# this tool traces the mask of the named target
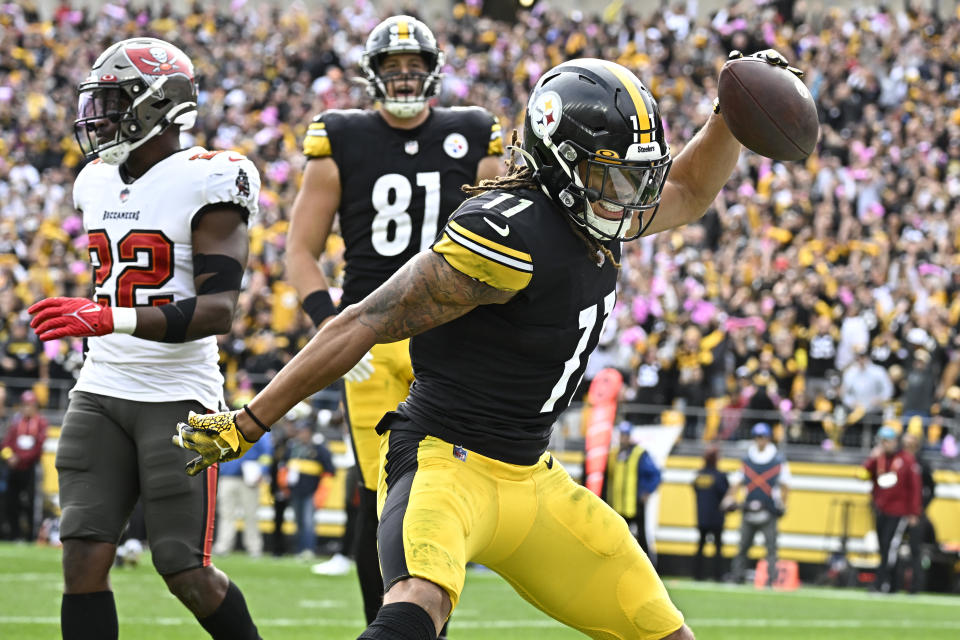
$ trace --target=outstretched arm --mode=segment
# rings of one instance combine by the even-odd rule
[[[187,465],[187,472],[193,475],[215,462],[241,457],[264,432],[253,416],[265,426],[273,424],[298,402],[333,382],[354,366],[374,344],[393,342],[416,335],[461,316],[480,305],[506,303],[516,291],[503,291],[473,279],[456,270],[438,253],[427,251],[420,253],[359,304],[352,305],[324,326],[312,339],[243,410],[205,415],[191,414],[186,423],[180,423],[173,443],[201,454]]]
[[[249,405],[252,411],[266,423],[271,424],[281,417],[300,400],[327,386],[346,372],[375,344],[399,341],[460,317],[479,305],[507,302],[515,292],[501,291],[471,278],[452,268],[443,257],[431,250],[417,255],[391,278],[361,302],[349,307],[322,328],[298,355],[293,358]],[[241,429],[246,433],[245,424],[240,422]]]
[[[704,214],[732,173],[740,154],[741,145],[732,135],[719,114],[712,114],[705,125],[683,149],[674,161],[664,188],[660,205],[656,215],[644,235],[649,235],[696,221]]]

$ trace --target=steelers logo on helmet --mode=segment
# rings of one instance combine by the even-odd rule
[[[554,91],[537,92],[532,96],[528,106],[528,113],[533,131],[537,137],[542,138],[550,137],[558,128],[562,114],[563,102],[560,96]]]
[[[88,76],[79,86],[78,116],[74,124],[75,137],[86,159],[99,158],[109,164],[122,164],[131,152],[162,132],[170,125],[176,125],[182,130],[192,128],[197,116],[197,93],[192,62],[182,51],[170,43],[155,38],[139,37],[118,42],[106,49],[95,62]]]
[[[628,240],[639,236],[647,229],[656,213],[672,160],[656,102],[642,82],[628,69],[611,61],[585,58],[568,61],[555,67],[541,77],[532,93],[525,118],[523,146],[524,156],[534,171],[534,176],[554,201],[585,232],[600,240]]]
[[[434,35],[424,23],[412,16],[398,15],[388,18],[379,24],[370,32],[359,65],[364,75],[368,95],[375,100],[379,101],[387,112],[398,118],[414,118],[427,107],[427,100],[438,93],[440,86],[441,69],[444,63],[444,53],[438,49]],[[385,64],[390,56],[418,56],[423,62],[422,69],[412,68],[395,68]]]

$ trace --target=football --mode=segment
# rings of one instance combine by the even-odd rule
[[[759,154],[773,159],[794,161],[806,159],[813,151],[819,138],[819,123],[816,105],[810,92],[801,79],[785,68],[773,65],[756,57],[744,57],[727,61],[721,70],[718,82],[720,112],[732,134],[746,147]]]

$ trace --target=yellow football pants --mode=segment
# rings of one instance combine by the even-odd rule
[[[474,560],[502,575],[522,597],[555,619],[597,639],[658,639],[679,630],[684,618],[671,601],[655,570],[620,516],[589,490],[575,483],[564,469],[548,452],[533,466],[510,465],[463,449],[427,435],[407,457],[416,456],[415,465],[408,458],[403,468],[414,469],[391,481],[388,492],[386,474],[382,475],[378,495],[378,511],[380,515],[379,548],[385,585],[410,576],[427,579],[448,592],[455,609],[464,585],[466,563]],[[381,443],[381,456],[384,460],[390,444],[388,431]],[[397,462],[399,447],[391,456],[391,469]]]
[[[414,377],[409,352],[409,339],[398,342],[375,345],[371,350],[374,371],[369,379],[356,383],[345,381],[345,391],[348,419],[358,467],[365,487],[373,491],[377,490],[379,466],[379,436],[374,429],[384,414],[395,409],[407,396]]]

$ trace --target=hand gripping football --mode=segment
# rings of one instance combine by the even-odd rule
[[[759,154],[777,160],[803,160],[814,151],[819,135],[819,123],[816,105],[809,91],[801,79],[785,67],[777,66],[757,57],[752,56],[729,59],[721,70],[718,83],[718,93],[720,112],[732,134],[746,147]]]

